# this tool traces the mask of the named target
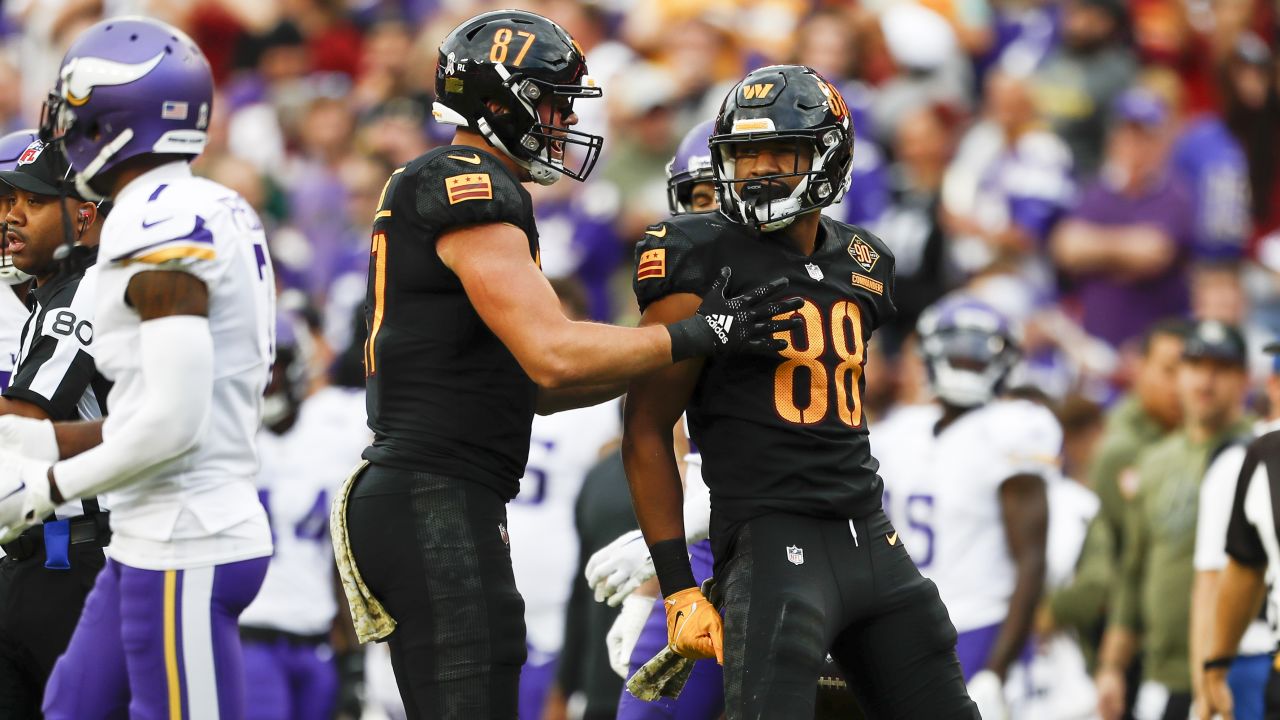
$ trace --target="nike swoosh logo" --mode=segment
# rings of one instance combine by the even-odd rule
[[[470,157],[455,155],[447,155],[448,158],[475,165],[481,165],[481,160],[478,155],[475,155]]]
[[[668,229],[666,225],[661,225],[660,231],[650,230],[645,230],[645,233],[657,238],[665,238]]]
[[[25,489],[25,482],[20,481],[20,485],[11,492],[0,499],[2,501],[7,499],[21,492]]]
[[[896,545],[898,538],[898,532],[896,531],[891,535],[886,536],[887,541],[890,546]]]
[[[151,222],[143,221],[142,223],[142,227],[144,230],[173,219],[172,216]]]
[[[677,612],[675,619],[675,639],[679,639],[689,618],[685,616],[685,612],[681,610]],[[697,610],[697,605],[695,602],[690,608],[690,615]],[[681,622],[682,618],[686,621],[683,625]]]

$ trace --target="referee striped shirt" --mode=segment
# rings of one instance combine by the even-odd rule
[[[1251,568],[1268,570],[1272,575],[1280,569],[1280,497],[1280,429],[1257,437],[1248,447],[1235,490],[1226,541],[1226,552],[1236,562]],[[1280,608],[1280,584],[1272,576],[1268,585],[1267,615],[1274,640],[1280,641],[1280,631],[1276,610]]]
[[[27,293],[31,314],[23,327],[17,363],[9,386],[3,393],[4,397],[28,402],[40,408],[55,422],[98,419],[106,414],[106,399],[111,384],[96,371],[92,351],[94,304],[97,247],[76,246],[57,275]],[[63,518],[82,514],[82,503],[70,503],[57,509],[57,517]]]

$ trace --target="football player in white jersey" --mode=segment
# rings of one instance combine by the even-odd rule
[[[935,582],[958,633],[957,651],[970,692],[985,718],[1000,718],[1006,714],[1003,685],[1007,671],[1026,649],[1035,609],[1046,577],[1047,485],[1056,479],[1063,435],[1056,419],[1045,407],[1029,401],[997,399],[1004,381],[1018,356],[1015,335],[1006,319],[989,306],[968,297],[955,296],[940,302],[923,315],[919,324],[920,344],[937,402],[899,410],[877,426],[874,440],[884,482],[886,507],[919,570]]]
[[[3,238],[7,236],[6,232],[0,232],[0,285],[8,286],[10,291],[0,290],[0,392],[8,388],[19,352],[21,331],[30,314],[24,300],[31,277],[14,267],[12,256],[7,251],[7,242]],[[15,169],[19,158],[37,138],[35,129],[22,130],[0,137],[0,171],[10,171]],[[15,195],[7,186],[0,185],[0,218],[6,217]]]
[[[272,549],[269,525],[253,484],[258,464],[254,445],[274,346],[274,282],[261,223],[246,202],[231,190],[192,175],[187,163],[205,147],[213,81],[207,60],[189,37],[167,24],[144,18],[111,18],[86,29],[69,48],[44,113],[40,135],[62,150],[78,174],[76,185],[87,198],[110,197],[115,204],[101,234],[95,343],[98,368],[114,385],[107,400],[112,412],[104,422],[58,424],[56,432],[10,419],[0,434],[12,449],[0,455],[0,524],[9,538],[63,501],[105,491],[113,512],[109,560],[88,597],[81,620],[46,689],[43,711],[47,718],[167,717],[239,719],[244,714],[244,678],[237,619],[261,586]]]
[[[575,564],[570,559],[578,557],[579,550],[574,518],[575,506],[585,476],[600,459],[603,447],[621,436],[621,408],[618,400],[533,418],[529,456],[518,496],[508,505],[506,532],[519,540],[510,545],[516,585],[525,600],[528,658],[520,674],[519,717],[540,718],[548,692],[555,680],[556,664],[565,636],[565,613],[574,579]],[[586,299],[580,285],[571,281],[552,280],[566,318],[583,321],[587,317]]]
[[[259,499],[268,512],[275,549],[262,589],[240,618],[246,676],[254,679],[247,687],[246,719],[252,720],[306,720],[331,717],[338,697],[339,673],[331,638],[339,608],[328,520],[330,505],[346,475],[346,460],[363,449],[371,439],[366,425],[364,389],[327,385],[309,394],[308,337],[302,327],[295,343],[284,340],[292,326],[282,323],[277,358],[265,401],[264,426],[258,437],[261,466],[257,483]]]

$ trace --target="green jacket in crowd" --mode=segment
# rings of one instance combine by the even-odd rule
[[[1122,561],[1110,605],[1109,623],[1141,634],[1145,677],[1165,685],[1172,692],[1191,691],[1189,663],[1189,625],[1191,594],[1194,575],[1193,560],[1200,485],[1212,453],[1234,438],[1249,435],[1251,422],[1244,418],[1203,442],[1192,442],[1185,431],[1174,432],[1147,451],[1139,458],[1137,493],[1126,509]]]

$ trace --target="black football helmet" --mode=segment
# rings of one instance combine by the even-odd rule
[[[525,168],[535,182],[547,186],[564,174],[581,181],[591,172],[598,158],[604,138],[558,124],[572,115],[575,98],[599,98],[603,91],[589,78],[582,48],[557,24],[535,13],[517,10],[501,10],[476,15],[453,30],[440,45],[436,78],[436,100],[432,114],[438,122],[466,127],[482,135],[487,142]],[[565,165],[565,159],[570,147],[586,150],[573,170]],[[540,103],[554,103],[550,123],[543,123],[538,111]],[[486,103],[495,101],[507,110],[494,113]]]
[[[767,233],[785,227],[800,215],[837,203],[849,188],[855,137],[848,109],[837,89],[809,67],[797,65],[774,65],[755,70],[734,87],[723,102],[711,137],[712,163],[722,213],[733,222],[754,226]],[[810,168],[755,178],[736,179],[734,147],[742,143],[792,139],[812,152]],[[802,178],[793,191],[779,180],[789,177]]]

